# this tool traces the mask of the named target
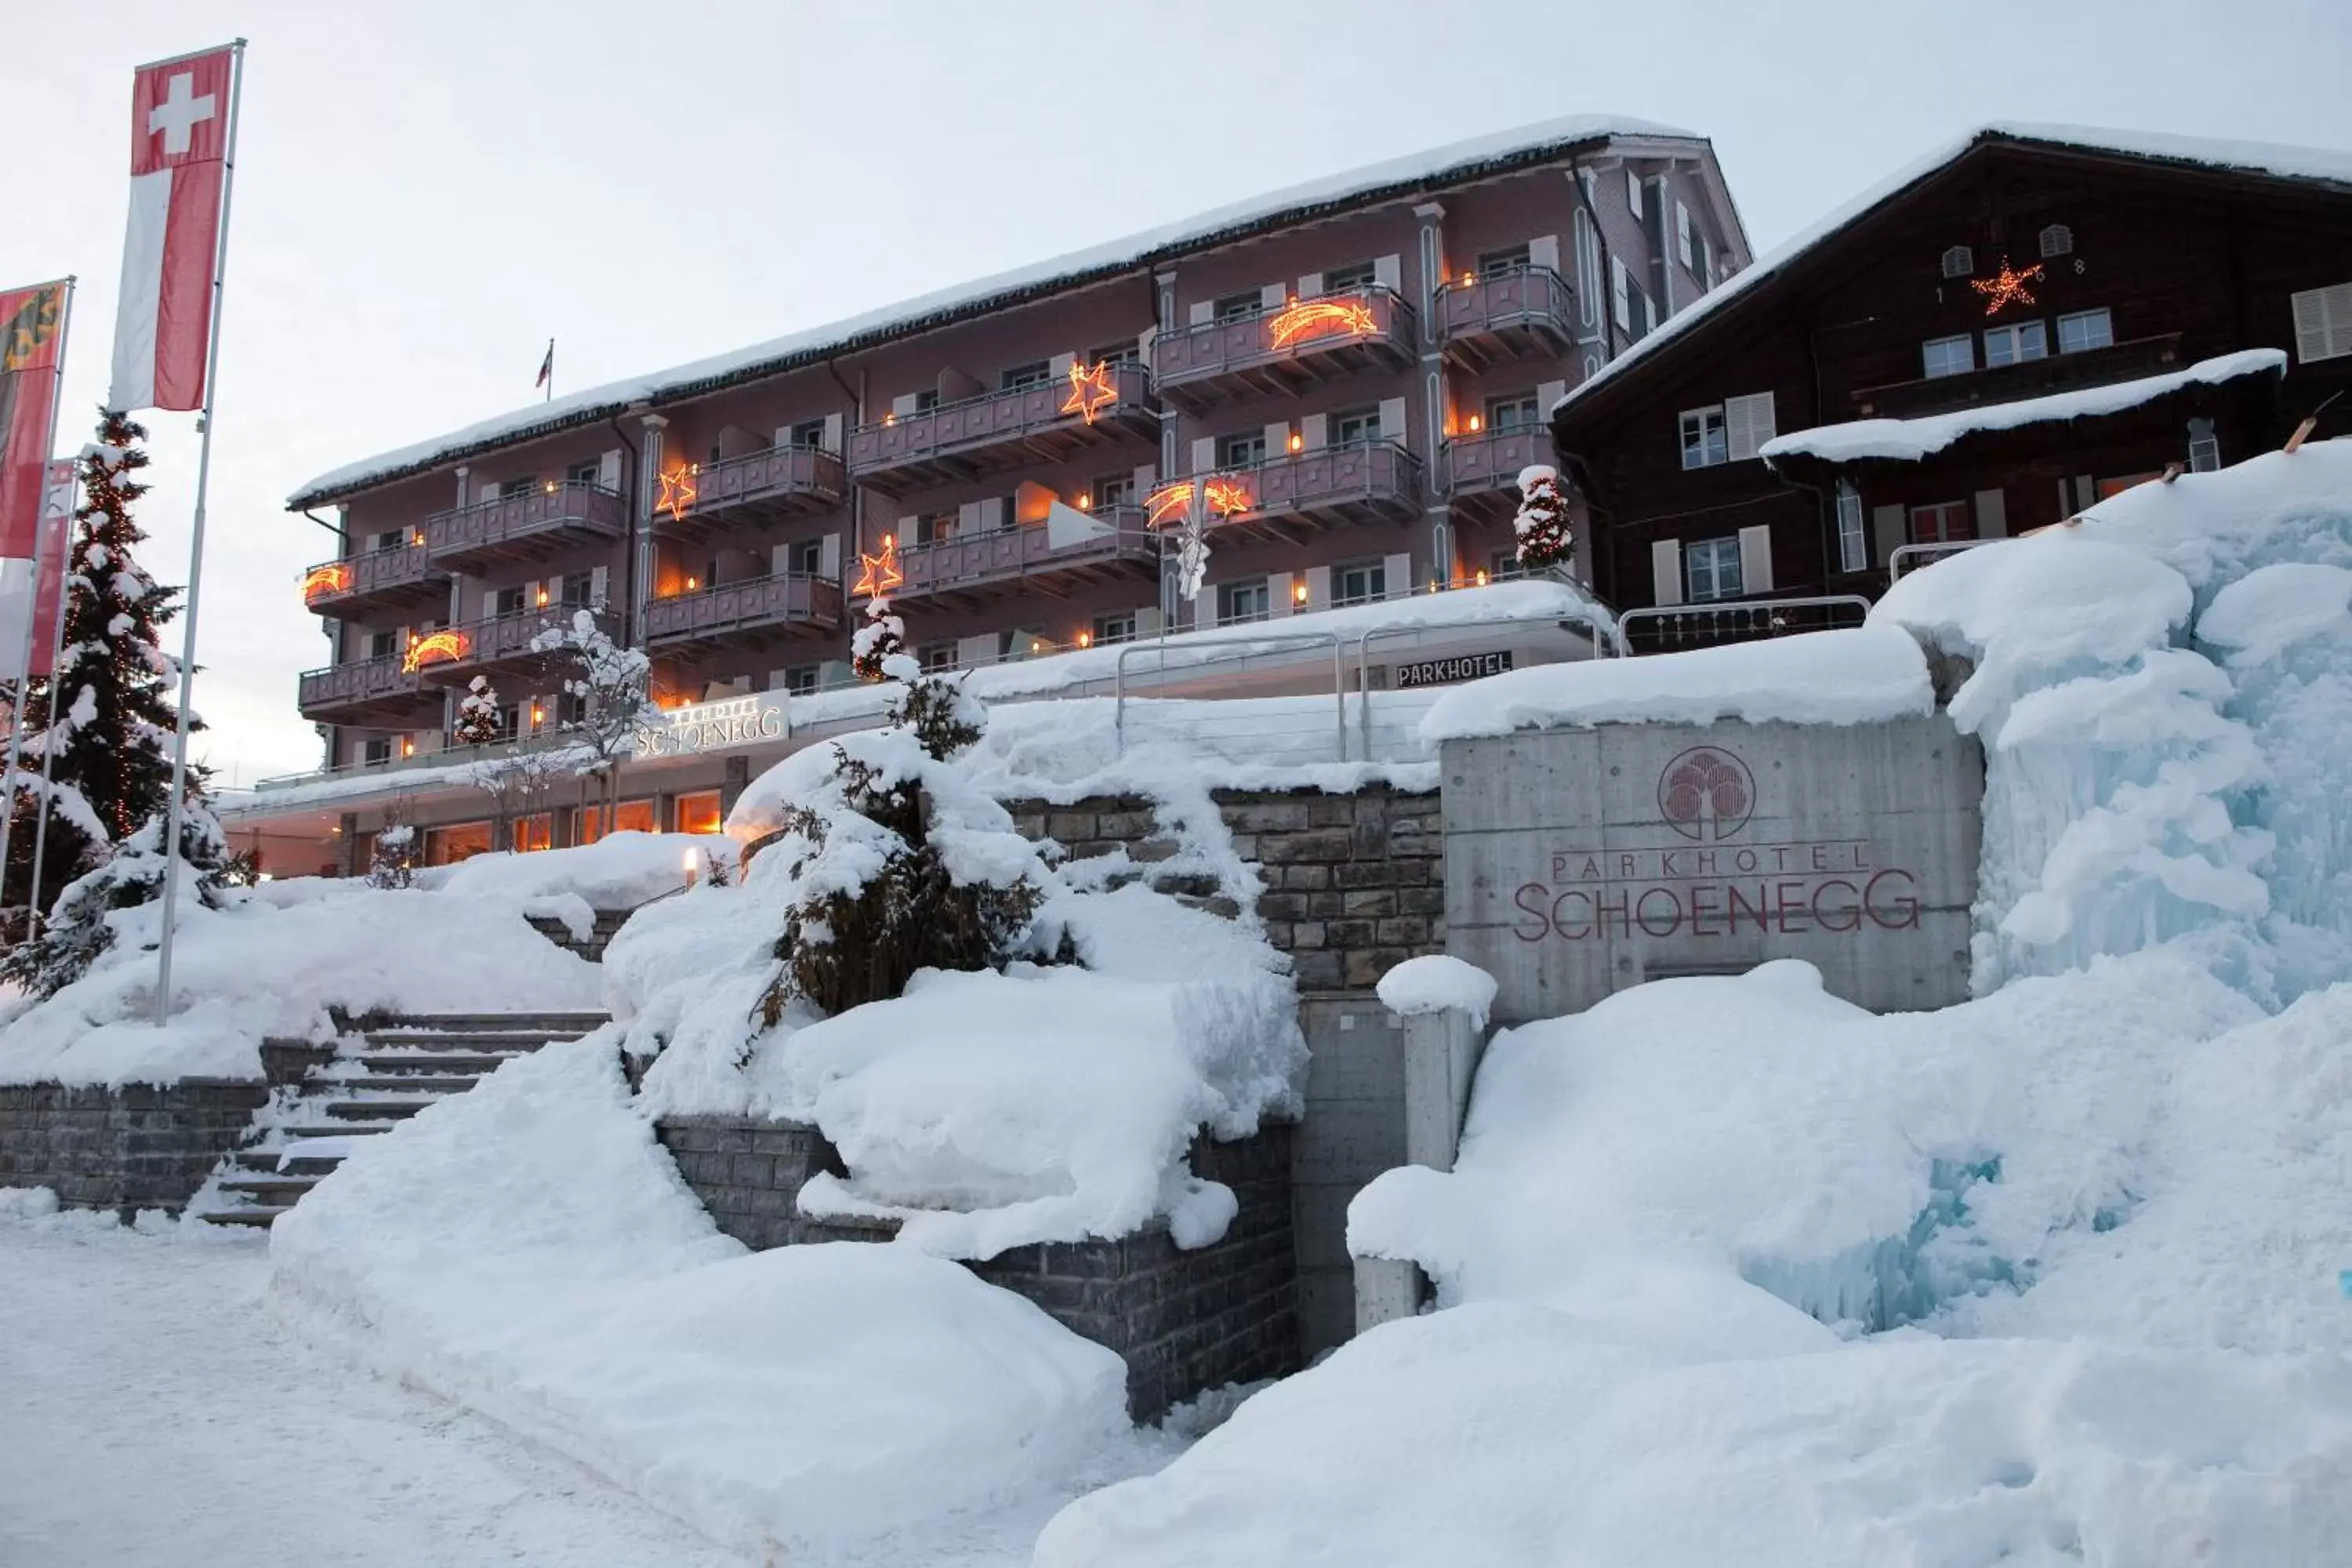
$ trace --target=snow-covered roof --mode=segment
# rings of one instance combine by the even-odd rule
[[[2243,351],[2206,360],[2176,372],[1915,418],[1873,418],[1813,427],[1774,438],[1759,448],[1759,456],[1777,471],[1782,459],[1803,457],[1837,464],[1866,459],[1919,461],[1972,433],[2108,415],[2131,409],[2190,386],[2217,384],[2248,375],[2284,374],[2288,358],[2284,351],[2267,348]]]
[[[1364,204],[1552,158],[1577,146],[1622,137],[1703,142],[1695,132],[1627,117],[1587,115],[1561,118],[1478,137],[1282,189],[1133,235],[739,350],[581,391],[335,468],[303,484],[289,500],[289,508],[317,505],[488,447],[604,419],[637,403],[671,401],[770,374],[1056,290],[1074,287],[1344,206]]]
[[[1994,122],[1976,128],[1874,184],[1690,305],[1570,388],[1552,405],[1552,415],[1588,397],[1625,370],[1689,335],[1698,324],[1745,297],[1895,197],[1980,146],[2000,143],[2140,159],[2150,163],[2322,184],[2352,192],[2352,151],[2047,123]]]

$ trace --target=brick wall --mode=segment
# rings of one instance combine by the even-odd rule
[[[1127,1363],[1129,1412],[1138,1422],[1155,1422],[1170,1406],[1208,1388],[1288,1373],[1300,1363],[1297,1264],[1290,1194],[1291,1128],[1276,1125],[1248,1140],[1222,1144],[1201,1141],[1192,1151],[1193,1171],[1234,1188],[1241,1209],[1223,1239],[1205,1248],[1178,1249],[1162,1225],[1117,1240],[1029,1245],[968,1266],[982,1279],[1030,1300],[1073,1331],[1117,1352]],[[798,1191],[819,1170],[840,1170],[837,1155],[819,1131],[804,1125],[717,1117],[678,1117],[658,1121],[656,1133],[723,1232],[757,1249],[821,1241],[886,1241],[896,1229],[889,1222],[817,1221],[796,1214]]]
[[[197,1191],[222,1156],[241,1142],[256,1111],[268,1100],[268,1086],[259,1081],[189,1079],[171,1086],[128,1085],[119,1089],[66,1087],[53,1082],[0,1087],[0,1186],[50,1186],[67,1205],[130,1211],[147,1207],[179,1211]]]

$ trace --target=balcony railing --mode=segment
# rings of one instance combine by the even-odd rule
[[[1100,383],[1080,385],[1066,375],[1032,384],[981,395],[856,427],[848,440],[848,469],[859,483],[888,494],[958,480],[1036,460],[1059,460],[1124,433],[1151,435],[1159,427],[1150,374],[1140,363],[1109,365]]]
[[[1410,519],[1420,513],[1420,461],[1399,442],[1380,441],[1308,450],[1267,460],[1236,474],[1250,490],[1251,506],[1219,525],[1220,531],[1293,521],[1328,525]]]
[[[1445,494],[1457,500],[1502,493],[1516,500],[1517,474],[1530,465],[1554,463],[1549,429],[1538,425],[1454,437],[1446,442]]]
[[[1851,395],[1857,416],[1906,417],[2037,396],[2053,392],[2160,374],[2180,360],[2180,333],[2175,332],[2116,342],[2104,346],[1945,376],[1917,379],[1856,389]]]
[[[547,484],[521,494],[499,497],[434,515],[425,521],[426,550],[438,565],[467,568],[503,560],[542,558],[591,541],[617,539],[625,532],[625,514],[622,497],[595,484],[571,481]]]
[[[1574,343],[1573,294],[1568,284],[1549,267],[1529,266],[1478,275],[1466,282],[1451,282],[1439,289],[1434,307],[1443,351],[1448,360],[1475,369],[1522,355],[1559,356]]]
[[[694,500],[673,512],[666,509],[656,512],[656,522],[671,530],[704,525],[753,522],[832,510],[841,505],[848,492],[844,462],[841,456],[816,447],[784,445],[698,467],[693,477]]]
[[[302,673],[299,679],[299,707],[306,715],[407,709],[424,706],[426,696],[418,672],[406,668],[404,656],[395,653],[344,662]],[[436,707],[440,700],[436,693],[430,700]]]
[[[898,560],[905,579],[892,598],[1010,588],[1050,578],[1086,578],[1136,574],[1138,568],[1156,565],[1160,547],[1139,508],[1120,508],[1101,512],[1095,520],[1106,527],[1102,533],[1054,547],[1047,526],[1028,525],[902,548]]]
[[[303,591],[305,605],[317,611],[342,611],[364,602],[385,604],[431,597],[446,590],[446,574],[434,565],[421,542],[339,558],[314,565],[304,574]]]
[[[646,607],[646,630],[650,643],[667,647],[700,643],[756,642],[776,634],[824,632],[838,629],[842,620],[842,595],[838,581],[804,573],[782,573],[688,593],[653,598]]]
[[[1169,330],[1154,340],[1153,375],[1164,401],[1193,413],[1228,398],[1257,395],[1291,395],[1307,390],[1335,375],[1375,363],[1401,369],[1415,357],[1418,325],[1413,310],[1390,289],[1376,286],[1298,300],[1255,315]]]

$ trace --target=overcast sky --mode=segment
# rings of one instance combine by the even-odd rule
[[[281,505],[293,487],[324,469],[527,403],[546,339],[556,337],[559,392],[762,340],[1328,173],[1568,112],[1640,115],[1710,136],[1759,254],[1852,194],[1975,122],[2016,118],[2352,148],[2352,0],[1685,1],[1667,6],[1558,0],[1401,1],[795,0],[649,6],[607,1],[11,0],[8,84],[0,96],[0,287],[79,274],[61,450],[79,445],[104,393],[124,215],[131,68],[244,34],[250,41],[229,261],[197,699],[221,784],[315,766],[320,744],[294,709],[295,674],[325,661],[325,644],[296,593],[299,569],[331,553],[331,536]],[[195,455],[193,415],[154,415],[147,567],[165,582],[184,582]]]

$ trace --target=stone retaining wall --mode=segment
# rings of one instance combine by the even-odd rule
[[[262,1081],[189,1079],[169,1086],[129,1085],[118,1089],[77,1088],[53,1083],[0,1086],[0,1186],[51,1187],[64,1205],[129,1212],[151,1207],[177,1212],[194,1196],[222,1156],[239,1143],[270,1090]]]
[[[1297,1256],[1290,1194],[1291,1128],[1275,1124],[1251,1139],[1228,1143],[1197,1142],[1192,1153],[1194,1173],[1234,1188],[1241,1208],[1224,1237],[1208,1247],[1178,1249],[1163,1225],[1116,1240],[1025,1246],[967,1266],[982,1279],[1028,1299],[1075,1332],[1116,1351],[1127,1363],[1129,1412],[1138,1422],[1154,1422],[1171,1405],[1209,1388],[1286,1374],[1300,1364]],[[827,1241],[879,1241],[894,1234],[892,1224],[811,1220],[795,1212],[799,1189],[819,1170],[841,1170],[837,1156],[820,1132],[804,1125],[732,1118],[679,1117],[658,1121],[656,1134],[722,1231],[756,1248]]]

